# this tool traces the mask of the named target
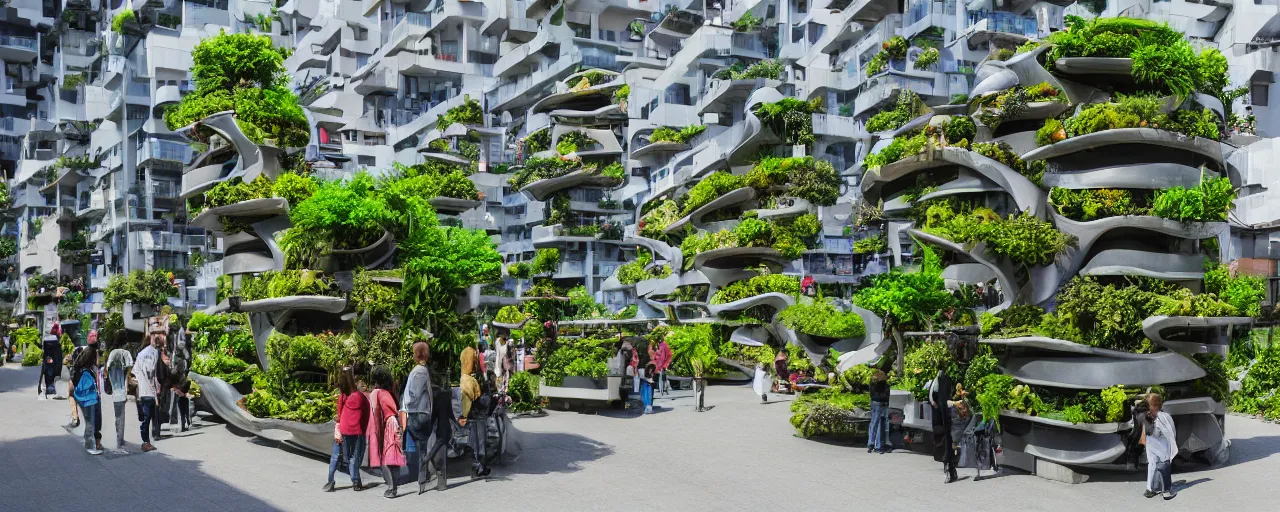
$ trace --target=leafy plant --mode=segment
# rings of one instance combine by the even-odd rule
[[[507,392],[512,401],[510,405],[511,410],[518,413],[534,412],[542,410],[545,401],[540,395],[539,379],[531,373],[522,371],[513,373],[508,383]]]
[[[184,96],[178,106],[165,110],[164,119],[169,129],[177,129],[219,112],[234,110],[237,124],[254,143],[266,143],[270,141],[281,147],[304,147],[310,137],[309,125],[296,96],[289,87],[289,78],[283,65],[288,49],[274,47],[270,36],[262,35],[222,33],[199,42],[192,51],[192,74],[197,90]]]
[[[926,70],[938,63],[940,56],[939,49],[930,47],[924,50],[918,55],[912,67],[917,70]]]
[[[177,288],[171,281],[166,271],[158,270],[136,270],[127,275],[121,274],[113,275],[108,282],[107,287],[104,291],[103,306],[108,309],[115,309],[127,302],[139,305],[159,306],[167,303],[169,298],[177,296],[178,292]]]
[[[751,11],[747,11],[737,20],[729,24],[736,32],[753,32],[759,29],[764,24],[764,19],[754,15]]]
[[[736,281],[727,285],[716,292],[711,299],[711,304],[724,304],[768,293],[780,293],[793,296],[800,294],[799,280],[793,277],[780,274],[764,274],[755,276],[745,280]]]
[[[135,23],[137,19],[134,11],[130,8],[125,8],[114,15],[111,24],[112,31],[118,33],[123,33],[123,25],[126,23]]]
[[[464,94],[462,104],[451,108],[438,118],[436,127],[443,132],[450,126],[456,123],[472,126],[484,124],[483,115],[483,110],[478,101],[473,99],[468,95]]]
[[[853,246],[853,254],[877,254],[886,252],[888,248],[887,242],[883,234],[877,234],[854,241]]]
[[[649,140],[651,143],[666,142],[686,143],[706,130],[706,125],[689,125],[682,128],[676,128],[664,126],[656,129],[650,134]]]
[[[553,273],[557,271],[561,258],[559,249],[554,248],[538,249],[531,264],[531,272],[536,275]]]
[[[1184,222],[1198,222],[1225,221],[1229,212],[1233,208],[1236,191],[1231,184],[1228,177],[1202,179],[1196,188],[1174,187],[1158,191],[1152,202],[1152,213],[1157,216]]]
[[[1233,306],[1242,316],[1258,317],[1262,314],[1261,305],[1266,296],[1266,278],[1238,273],[1234,277],[1228,265],[1216,265],[1206,269],[1204,279],[1204,289],[1206,293],[1215,294],[1223,301]]]
[[[796,98],[788,97],[772,103],[761,103],[753,106],[753,113],[776,134],[782,137],[785,143],[791,145],[811,145],[816,140],[812,130],[812,114],[822,112],[821,97],[807,102]]]
[[[855,338],[865,335],[865,327],[861,318],[857,313],[840,311],[828,300],[818,300],[811,304],[795,304],[788,307],[779,314],[779,320],[795,331],[811,335],[832,338]]]
[[[693,186],[685,197],[682,215],[687,215],[725,194],[729,192],[745,186],[745,178],[723,171],[718,171],[707,176]]]

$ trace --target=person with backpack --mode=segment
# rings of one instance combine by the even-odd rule
[[[80,409],[84,424],[83,434],[86,451],[92,455],[99,455],[103,453],[100,442],[101,436],[101,409],[100,405],[101,387],[98,362],[98,353],[96,339],[81,350],[77,358],[73,363],[72,376],[74,398]]]
[[[128,369],[133,366],[133,358],[127,349],[115,348],[109,353],[106,366],[106,378],[104,382],[104,391],[111,396],[114,408],[117,449],[124,449],[125,406],[127,402],[128,384]],[[97,340],[96,331],[91,331],[90,339]]]
[[[151,336],[150,343],[138,353],[132,372],[137,384],[137,403],[141,436],[143,441],[142,450],[148,452],[156,449],[151,443],[152,425],[157,409],[156,395],[161,388],[157,378],[157,367],[161,365],[158,347],[163,339],[162,335],[155,334]],[[158,436],[158,423],[156,430]]]
[[[477,354],[474,348],[466,347],[460,355],[461,375],[459,386],[460,391],[461,415],[460,424],[468,428],[471,440],[474,458],[472,472],[474,477],[487,476],[491,471],[484,466],[487,431],[486,419],[488,410],[489,401],[480,384],[474,375],[475,371]]]

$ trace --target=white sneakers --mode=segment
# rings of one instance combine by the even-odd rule
[[[100,455],[104,453],[104,451],[99,449],[94,448],[96,449],[89,449],[85,450],[91,455]]]

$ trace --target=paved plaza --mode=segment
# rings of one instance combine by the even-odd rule
[[[681,394],[657,401],[664,411],[648,416],[554,412],[545,417],[517,419],[524,452],[482,482],[458,473],[447,491],[415,495],[416,486],[402,486],[400,499],[384,500],[381,486],[367,492],[321,492],[328,462],[280,447],[278,443],[234,434],[221,424],[202,421],[193,431],[157,442],[155,453],[138,453],[139,435],[133,405],[128,406],[128,453],[91,457],[82,450],[79,436],[63,428],[69,421],[67,401],[36,400],[36,369],[7,364],[0,371],[0,471],[4,484],[0,512],[46,511],[288,511],[421,510],[618,511],[870,510],[993,511],[1275,510],[1280,500],[1280,425],[1231,416],[1226,427],[1233,443],[1231,463],[1223,467],[1180,471],[1174,476],[1189,483],[1173,502],[1142,498],[1141,475],[1104,475],[1074,486],[1019,473],[973,482],[971,469],[964,480],[947,486],[931,457],[913,453],[867,454],[862,447],[794,438],[786,402],[759,405],[746,387],[712,386],[709,392],[710,413],[693,412],[690,398]],[[103,435],[109,444],[114,442],[113,415],[106,407]],[[365,483],[382,479],[366,472]]]

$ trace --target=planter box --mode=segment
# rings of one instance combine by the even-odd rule
[[[560,387],[569,388],[592,389],[607,389],[608,381],[607,377],[593,378],[595,377],[573,376],[565,376]]]
[[[603,402],[610,402],[620,400],[620,390],[624,378],[620,376],[612,376],[598,379],[585,377],[566,376],[561,386],[549,386],[544,383],[540,384],[540,394],[544,397],[556,399],[566,399]]]

